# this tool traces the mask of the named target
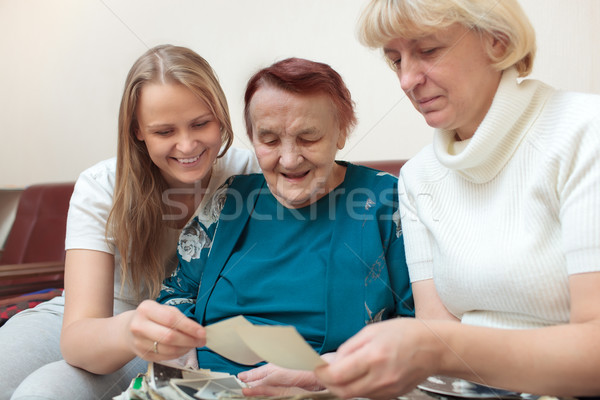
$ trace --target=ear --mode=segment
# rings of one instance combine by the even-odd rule
[[[135,135],[138,140],[143,142],[144,141],[144,137],[141,133],[138,127],[137,126],[134,130]]]
[[[505,53],[508,46],[509,41],[507,36],[503,33],[495,31],[493,35],[489,35],[487,39],[490,51],[490,55],[497,59],[501,58]]]
[[[345,146],[346,141],[347,137],[347,131],[345,130],[341,130],[340,128],[340,130],[337,141],[337,149],[340,150],[344,148]]]

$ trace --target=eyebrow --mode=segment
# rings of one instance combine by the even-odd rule
[[[317,128],[315,127],[311,127],[307,128],[301,129],[299,131],[292,133],[296,136],[311,134],[315,134],[319,132]],[[269,128],[259,128],[257,132],[256,132],[258,136],[264,136],[274,134],[274,135],[278,135],[278,133],[274,131]]]
[[[275,132],[268,128],[259,128],[257,132],[255,133],[259,136],[264,136],[272,134],[276,134]]]
[[[311,127],[303,129],[298,132],[297,131],[297,135],[313,134],[318,133],[318,131],[316,127]]]
[[[412,39],[409,40],[409,44],[410,46],[414,46],[417,44],[421,41],[429,39],[434,38],[434,34],[429,34],[431,35],[427,35]],[[396,50],[392,48],[388,48],[384,47],[383,49],[383,53],[385,54],[394,53],[398,54],[400,53]]]
[[[169,123],[156,123],[158,124],[154,124],[146,125],[145,128],[149,130],[163,128],[170,127],[174,125],[175,124]],[[209,111],[209,112],[200,115],[190,120],[189,122],[195,122],[199,120],[203,119],[207,117],[214,117],[213,113]]]

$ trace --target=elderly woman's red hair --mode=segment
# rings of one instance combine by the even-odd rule
[[[336,110],[340,129],[348,135],[357,122],[354,110],[354,105],[350,92],[344,83],[342,77],[328,65],[299,58],[287,58],[259,71],[249,80],[245,94],[245,105],[244,114],[248,137],[252,138],[252,126],[249,113],[249,105],[252,98],[258,89],[265,86],[271,86],[285,91],[302,95],[307,94],[324,93],[330,98]]]

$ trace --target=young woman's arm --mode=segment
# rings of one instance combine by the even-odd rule
[[[114,256],[108,253],[90,250],[67,250],[65,264],[65,311],[61,336],[61,349],[65,360],[70,364],[97,374],[106,374],[116,371],[136,356],[149,361],[158,361],[176,358],[184,354],[190,349],[204,345],[204,331],[201,326],[185,317],[176,308],[157,304],[152,301],[145,301],[135,310],[129,311],[113,316]],[[154,352],[154,341],[158,342],[158,354]]]

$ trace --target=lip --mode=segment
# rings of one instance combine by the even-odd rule
[[[280,173],[286,180],[293,181],[299,181],[303,179],[307,176],[310,171],[308,169],[307,171],[301,172],[280,172]]]
[[[418,99],[415,100],[415,102],[421,112],[427,112],[434,111],[436,110],[435,105],[438,100],[443,96],[439,96],[422,97]]]
[[[433,96],[429,97],[424,97],[416,100],[417,104],[418,104],[421,106],[426,106],[432,103],[440,97],[441,96]]]
[[[171,158],[181,166],[186,167],[191,167],[196,166],[199,162],[201,158],[201,157],[204,152],[201,153],[194,156],[182,157],[173,157]]]

